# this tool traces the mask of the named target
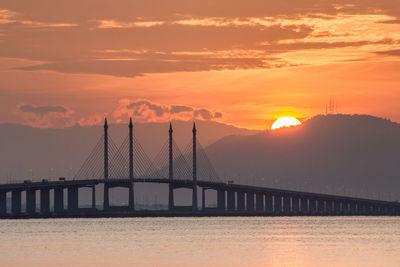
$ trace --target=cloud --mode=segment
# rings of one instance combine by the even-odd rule
[[[0,9],[0,25],[3,24],[15,24],[26,25],[31,27],[44,28],[49,27],[47,28],[70,27],[75,27],[79,25],[72,23],[49,23],[38,21],[27,20],[21,19],[21,16],[16,12],[6,9]]]
[[[379,40],[400,40],[398,25],[400,10],[393,7],[392,0],[373,1],[346,0],[328,1],[309,0],[305,1],[285,0],[278,3],[261,2],[257,0],[250,0],[245,3],[238,0],[203,0],[200,6],[185,0],[172,0],[167,3],[163,0],[130,2],[123,0],[117,0],[111,5],[106,0],[95,1],[96,9],[93,0],[83,3],[77,0],[68,1],[68,4],[53,3],[43,0],[34,1],[40,3],[45,1],[48,12],[44,12],[39,8],[40,4],[32,4],[25,0],[23,5],[18,5],[12,0],[4,0],[0,12],[0,23],[2,30],[0,37],[0,57],[22,58],[42,62],[33,66],[24,66],[17,70],[36,71],[47,70],[65,73],[110,75],[120,77],[135,77],[143,74],[228,70],[269,69],[309,64],[307,57],[296,58],[295,62],[284,54],[290,51],[350,49],[360,54],[343,59],[345,61],[355,58],[366,58],[365,53],[392,49],[393,43],[378,43]],[[256,53],[238,54],[236,51],[251,51]],[[332,63],[321,60],[318,65]],[[225,8],[228,3],[232,8]]]
[[[160,105],[154,104],[149,101],[145,100],[138,100],[140,101],[133,102],[128,105],[127,104],[127,109],[132,110],[134,111],[134,115],[140,115],[148,111],[151,111],[155,113],[155,116],[160,117],[162,117],[168,110],[167,108]]]
[[[380,55],[391,56],[400,56],[400,49],[395,49],[393,50],[381,51],[375,52]]]
[[[170,113],[172,114],[184,112],[188,112],[193,111],[193,108],[188,106],[176,105],[172,105],[170,108]]]
[[[104,122],[104,118],[106,117],[106,114],[103,114],[99,112],[96,112],[96,113],[88,117],[85,117],[78,120],[77,123],[78,124],[82,126],[88,126],[99,125]]]
[[[128,100],[130,99],[123,99],[119,101],[118,108],[114,111],[113,115],[117,122],[125,121],[129,116],[133,116],[136,121],[147,122],[157,122],[175,120],[191,120],[195,119],[206,120],[213,120],[218,119],[222,117],[222,112],[215,112],[208,110],[204,108],[197,109],[193,107],[189,106],[179,105],[164,105],[160,104],[144,99]]]
[[[70,117],[73,112],[72,110],[66,107],[58,105],[50,106],[51,105],[39,106],[28,104],[20,104],[22,105],[17,105],[17,109],[16,113],[25,120],[27,124],[32,126],[41,128],[54,127],[63,127],[71,124]]]
[[[40,116],[44,116],[50,113],[66,114],[69,112],[68,111],[65,107],[61,106],[43,106],[23,105],[19,105],[18,108],[21,112],[30,113]]]

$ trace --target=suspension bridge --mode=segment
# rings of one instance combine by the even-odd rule
[[[151,160],[134,134],[133,124],[131,118],[128,128],[130,132],[119,147],[109,136],[107,119],[105,119],[103,134],[72,180],[61,179],[56,181],[43,180],[38,182],[27,180],[20,183],[0,184],[0,218],[82,217],[135,216],[343,216],[357,216],[400,215],[400,203],[380,200],[279,189],[222,182],[219,176],[198,140],[196,125],[193,125],[191,142],[181,151],[173,138],[173,129],[171,123],[168,132],[168,138],[157,155]],[[135,186],[139,183],[147,183],[166,184],[168,188],[168,208],[164,210],[137,210],[135,203]],[[114,207],[110,205],[110,189],[118,187],[128,188],[128,205],[124,207]],[[174,191],[181,188],[189,189],[192,193],[191,205],[185,206],[176,206],[174,200]],[[91,208],[79,208],[79,188],[90,188],[92,197]],[[206,207],[206,190],[215,190],[217,203],[216,207]],[[103,201],[101,209],[96,206],[96,189],[98,185],[102,185],[103,195]],[[24,192],[26,209],[22,210],[22,193]],[[50,196],[52,192],[54,202],[50,203]],[[38,191],[40,202],[36,203]],[[197,196],[199,190],[202,196]],[[6,194],[12,194],[9,199]],[[7,209],[8,203],[11,208]]]

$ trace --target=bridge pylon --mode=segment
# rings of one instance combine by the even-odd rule
[[[105,118],[104,127],[104,178],[106,181],[104,184],[104,192],[103,205],[103,209],[105,210],[109,209],[109,190],[107,182],[108,178],[108,133],[108,127],[107,118]]]
[[[129,177],[130,181],[129,188],[129,207],[132,211],[133,210],[135,209],[134,200],[134,182],[133,163],[133,127],[132,118],[130,118],[129,127]]]
[[[174,208],[174,194],[173,189],[174,191],[172,180],[173,182],[173,132],[172,125],[170,122],[169,133],[169,181],[170,179],[169,188],[169,192],[168,207],[169,211],[172,211]]]
[[[197,131],[195,123],[193,123],[193,127],[192,131],[193,135],[193,183],[192,202],[192,207],[193,211],[197,211],[198,209],[197,187],[197,153],[196,155],[197,150],[196,146],[197,142],[196,137]]]

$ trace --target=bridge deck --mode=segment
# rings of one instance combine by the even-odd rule
[[[248,185],[230,184],[219,182],[205,181],[197,181],[197,185],[204,188],[229,190],[237,192],[246,192],[248,191],[264,193],[279,194],[288,196],[309,198],[324,199],[343,201],[367,202],[373,204],[389,205],[392,206],[400,207],[400,203],[388,201],[335,195],[289,190],[255,186]],[[128,187],[131,182],[130,178],[120,178],[106,179],[101,179],[74,180],[56,181],[47,181],[20,183],[0,184],[0,191],[33,190],[62,188],[75,187],[92,187],[96,185],[106,183],[111,187]],[[193,188],[193,181],[188,179],[177,179],[171,180],[167,178],[134,178],[133,183],[151,183],[172,184],[176,188],[182,187],[185,188]]]

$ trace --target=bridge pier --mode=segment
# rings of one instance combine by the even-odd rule
[[[333,215],[333,201],[329,199],[328,198],[325,202],[325,213],[328,215]]]
[[[64,189],[61,187],[56,187],[54,190],[54,211],[57,213],[62,213],[64,210]]]
[[[368,215],[376,215],[375,205],[371,204],[369,204],[368,207]]]
[[[106,181],[104,184],[104,189],[103,206],[103,210],[108,210],[109,208],[109,187]]]
[[[20,214],[21,212],[21,190],[13,190],[12,193],[12,204],[11,202],[12,209],[12,213],[15,214]]]
[[[350,202],[350,215],[352,215],[352,216],[357,214],[357,209],[356,202]]]
[[[6,215],[7,211],[7,202],[6,193],[8,192],[4,191],[0,191],[0,215]]]
[[[312,215],[316,215],[317,211],[316,204],[317,206],[317,200],[313,198],[310,198],[309,201],[309,214]]]
[[[205,189],[206,188],[202,187],[202,211],[206,210],[205,209]]]
[[[348,215],[349,213],[349,203],[347,201],[343,200],[341,202],[341,211],[343,215]]]
[[[96,208],[96,194],[95,185],[93,185],[92,188],[92,209],[95,210]]]
[[[46,214],[50,213],[50,190],[47,188],[44,188],[40,189],[40,211],[42,214]]]
[[[247,203],[246,207],[248,212],[253,212],[254,210],[254,192],[251,191],[247,191],[246,194],[246,201]]]
[[[309,214],[308,203],[308,199],[304,197],[301,197],[300,202],[300,213],[303,215],[307,215]]]
[[[218,189],[217,192],[217,209],[221,212],[225,212],[225,205],[226,207],[225,200],[225,190],[223,189]]]
[[[279,215],[283,214],[282,213],[282,196],[278,194],[275,194],[274,197],[274,214]]]
[[[26,212],[31,215],[36,213],[36,190],[34,189],[28,189],[26,192]]]
[[[237,191],[237,211],[241,212],[245,211],[245,193],[242,191]]]
[[[325,206],[324,199],[320,198],[318,199],[317,200],[317,211],[319,215],[324,215],[325,213]]]
[[[257,192],[256,195],[256,211],[259,212],[264,212],[264,196],[262,192]]]
[[[129,209],[133,211],[134,209],[135,211],[134,196],[134,183],[132,182],[130,182],[129,187]],[[95,189],[93,185],[92,192],[92,207],[94,210],[95,206]]]
[[[171,182],[169,185],[168,203],[168,209],[169,211],[173,211],[174,209],[174,190],[173,185]],[[203,195],[205,195],[205,190],[203,187]],[[204,205],[205,207],[205,204]]]
[[[333,200],[333,214],[336,215],[340,215],[342,214],[341,207],[341,202],[339,200],[335,200],[334,202]]]
[[[299,201],[300,201],[299,197],[295,196],[293,196],[292,199],[292,213],[295,215],[299,215],[300,213],[300,205]]]
[[[360,203],[359,201],[358,206],[358,215],[366,215],[366,204],[364,203]]]
[[[273,206],[273,195],[269,193],[265,195],[265,210],[267,214],[272,215],[274,211]]]
[[[227,199],[228,203],[227,204],[229,213],[230,212],[234,212],[235,210],[235,191],[231,190],[227,190]]]
[[[288,195],[284,195],[283,198],[283,211],[284,215],[290,215],[291,211],[291,206],[290,201],[291,203],[291,197]]]
[[[77,211],[79,206],[78,193],[78,187],[68,187],[68,211],[71,212],[75,212]]]

